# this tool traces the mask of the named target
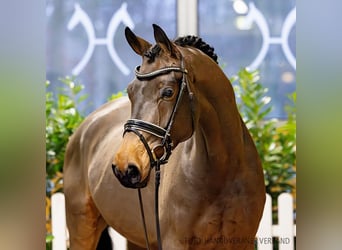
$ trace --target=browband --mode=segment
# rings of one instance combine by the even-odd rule
[[[182,73],[186,74],[188,73],[186,69],[183,69],[179,67],[176,67],[172,66],[159,69],[156,70],[152,72],[146,73],[140,73],[140,66],[137,66],[135,69],[135,74],[137,78],[141,78],[142,79],[147,78],[151,78],[159,75],[168,73],[172,71],[182,72]]]

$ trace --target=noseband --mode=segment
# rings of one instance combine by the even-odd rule
[[[172,152],[173,146],[172,140],[170,135],[170,131],[175,118],[175,116],[185,90],[187,89],[191,101],[193,95],[188,86],[186,75],[188,72],[184,66],[183,56],[182,58],[180,67],[171,66],[163,68],[147,73],[140,73],[140,66],[137,66],[135,70],[135,74],[138,79],[145,80],[151,79],[160,75],[167,74],[171,72],[182,72],[182,80],[177,98],[166,127],[164,128],[149,122],[137,119],[129,119],[124,126],[124,134],[128,132],[132,132],[137,135],[145,147],[150,159],[150,170],[155,167],[155,210],[156,228],[158,245],[158,249],[162,250],[159,220],[158,200],[158,193],[160,181],[160,165],[166,164]],[[145,236],[147,249],[150,249],[146,226],[143,206],[140,188],[138,188],[139,201]],[[147,133],[161,139],[161,143],[151,149],[145,137],[141,132]]]

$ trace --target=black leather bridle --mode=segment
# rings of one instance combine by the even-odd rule
[[[172,66],[159,69],[152,72],[146,73],[140,73],[140,66],[137,66],[135,70],[135,74],[137,78],[142,80],[147,79],[151,79],[155,77],[160,75],[169,73],[173,71],[180,72],[182,73],[182,80],[179,92],[172,112],[170,116],[166,127],[164,128],[152,123],[137,119],[129,119],[124,126],[124,134],[127,132],[132,132],[136,134],[140,139],[144,145],[148,153],[150,160],[150,164],[151,168],[155,167],[158,161],[160,165],[167,163],[169,157],[170,157],[173,145],[171,140],[170,133],[176,112],[178,108],[183,95],[185,89],[189,89],[186,79],[187,70],[184,67],[184,63],[182,58],[181,61],[181,66],[179,67]],[[157,145],[152,150],[149,146],[145,138],[140,132],[145,132],[157,137],[161,139],[161,144]],[[161,154],[156,150],[164,152]],[[156,158],[153,156],[153,152]]]
[[[185,91],[188,90],[189,96],[191,101],[193,95],[189,88],[186,76],[188,72],[184,66],[184,61],[182,56],[180,67],[172,66],[163,68],[147,73],[140,73],[140,66],[136,66],[135,73],[137,79],[142,80],[151,79],[157,76],[170,73],[171,72],[182,72],[182,80],[176,101],[166,127],[164,128],[152,123],[137,119],[129,119],[124,126],[124,134],[128,132],[132,132],[137,135],[145,147],[150,159],[150,170],[155,168],[155,214],[158,249],[162,250],[162,246],[159,221],[158,195],[160,180],[160,166],[167,163],[172,152],[173,146],[170,132],[180,103]],[[150,249],[146,226],[143,206],[140,187],[138,189],[139,201],[144,230],[147,249]],[[161,143],[151,149],[145,137],[141,132],[144,132],[157,137],[161,139]]]

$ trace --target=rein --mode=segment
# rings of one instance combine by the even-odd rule
[[[182,57],[180,67],[171,66],[163,68],[147,73],[140,73],[140,66],[137,66],[135,70],[135,74],[138,79],[149,79],[163,74],[167,74],[173,71],[182,72],[182,80],[179,92],[172,112],[169,118],[166,128],[164,128],[152,123],[137,119],[129,119],[124,126],[124,134],[128,132],[132,132],[138,136],[146,149],[150,160],[150,169],[155,168],[155,221],[158,245],[158,249],[162,250],[162,245],[159,218],[159,196],[160,174],[160,166],[167,163],[172,152],[173,144],[170,136],[170,132],[176,113],[185,90],[187,88],[189,95],[191,101],[193,94],[190,90],[187,81],[186,75],[188,72],[184,67],[184,62]],[[140,188],[138,188],[138,194],[141,214],[144,230],[146,245],[147,249],[150,250],[150,244],[148,238],[141,192]],[[146,139],[141,132],[148,133],[161,139],[161,143],[151,149]]]

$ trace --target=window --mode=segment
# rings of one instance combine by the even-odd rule
[[[108,0],[98,1],[85,0],[81,1],[69,0],[62,1],[56,0],[47,0],[46,10],[47,20],[47,49],[46,58],[47,79],[51,81],[53,87],[58,78],[74,74],[86,88],[85,92],[89,94],[88,100],[91,104],[84,108],[86,114],[103,104],[111,94],[124,90],[134,76],[132,72],[135,66],[141,63],[141,59],[131,50],[124,37],[124,29],[126,25],[132,27],[136,34],[154,43],[152,28],[153,23],[159,24],[171,38],[177,37],[177,32],[181,34],[188,33],[202,37],[207,43],[214,47],[224,71],[230,77],[237,73],[240,69],[247,66],[259,69],[263,85],[269,89],[268,95],[272,97],[271,104],[273,109],[268,118],[274,118],[286,119],[286,113],[284,107],[288,102],[287,95],[295,91],[296,85],[296,12],[294,0],[275,0],[271,1],[261,0],[217,0],[213,1],[205,0],[167,0],[163,1],[153,0],[137,1],[133,0],[121,1]]]
[[[108,97],[113,93],[124,90],[134,76],[133,71],[136,65],[140,64],[141,60],[128,45],[124,36],[124,27],[129,26],[140,36],[154,43],[152,24],[157,23],[172,37],[176,37],[176,0],[159,1],[153,0],[138,1],[133,0],[121,1],[97,1],[47,0],[46,10],[47,22],[46,39],[47,43],[46,60],[47,79],[51,82],[52,88],[55,82],[61,77],[76,75],[78,80],[85,86],[85,91],[89,96],[87,100],[90,104],[83,108],[86,114],[92,111],[107,101]]]
[[[287,95],[295,91],[296,85],[296,80],[295,76],[296,72],[296,53],[295,49],[296,29],[295,24],[296,20],[295,1],[291,0],[276,0],[272,1],[260,0],[249,1],[243,0],[221,0],[213,1],[199,0],[198,6],[199,10],[199,35],[208,43],[214,47],[216,52],[219,57],[219,61],[227,75],[230,77],[238,72],[242,68],[248,66],[253,69],[257,69],[260,71],[262,84],[269,89],[268,95],[272,98],[271,104],[273,109],[268,118],[275,118],[286,119],[286,114],[284,107],[288,102]]]

